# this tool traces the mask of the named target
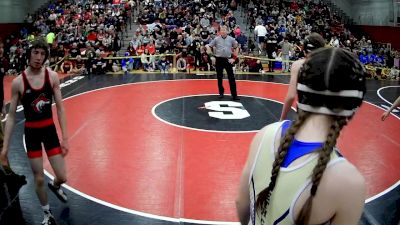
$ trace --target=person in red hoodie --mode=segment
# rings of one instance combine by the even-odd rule
[[[147,44],[146,49],[148,49],[150,54],[154,55],[156,53],[156,49],[154,43],[154,41],[150,41],[150,42],[151,43]]]
[[[292,10],[296,11],[300,8],[299,7],[296,1],[293,1],[290,7],[292,8],[290,9],[294,9]]]
[[[143,53],[145,49],[145,48],[141,43],[136,50],[136,53],[139,57],[142,53],[143,55]]]
[[[92,33],[91,31],[87,37],[87,40],[90,41],[95,42],[97,39],[97,33],[94,31],[92,31]]]

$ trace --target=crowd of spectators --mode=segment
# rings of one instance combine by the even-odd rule
[[[162,0],[164,1],[145,1],[138,18],[140,25],[135,33],[128,51],[130,56],[142,56],[144,49],[148,49],[149,55],[168,53],[174,53],[185,58],[185,60],[178,60],[177,68],[182,70],[191,65],[194,69],[207,70],[213,70],[213,56],[203,47],[218,34],[218,30],[221,25],[227,25],[230,29],[230,34],[237,39],[241,49],[240,53],[244,55],[265,56],[271,59],[283,61],[281,68],[285,72],[290,71],[290,64],[285,60],[295,60],[303,56],[302,47],[302,40],[312,32],[320,33],[327,41],[329,46],[346,48],[360,56],[360,60],[365,64],[377,66],[386,66],[390,68],[398,68],[399,53],[390,49],[386,45],[374,43],[364,37],[358,39],[351,32],[329,8],[320,1],[308,0],[287,1],[269,0],[255,0],[247,2],[244,5],[249,27],[239,27],[233,12],[240,3],[233,1],[219,1],[197,0],[187,2]],[[248,58],[239,62],[237,69],[248,71],[264,71],[262,63],[259,59]],[[144,62],[143,58],[149,58],[152,66],[143,68],[151,72],[158,67],[156,57],[145,56],[140,58],[133,68],[140,68],[140,64]],[[273,71],[275,64],[273,60],[269,64],[269,71]],[[251,31],[249,36],[247,30]]]
[[[321,1],[307,0],[286,1],[270,0],[251,0],[248,5],[247,16],[250,27],[254,34],[255,44],[251,46],[257,50],[260,55],[266,54],[270,59],[293,60],[303,57],[301,49],[302,40],[312,32],[316,32],[322,35],[330,46],[346,48],[359,56],[361,62],[367,65],[392,68],[398,68],[400,55],[399,52],[391,50],[387,44],[373,43],[364,36],[358,39],[340,20],[336,14],[331,12],[330,8]],[[284,62],[281,68],[285,71],[289,71],[289,66]]]
[[[270,73],[278,66],[284,72],[289,72],[290,68],[289,60],[295,60],[303,56],[302,42],[305,37],[312,32],[320,33],[330,46],[346,48],[359,56],[360,61],[367,65],[398,69],[400,53],[389,49],[387,45],[375,43],[363,36],[358,39],[322,1],[308,0],[285,1],[275,0],[252,0],[241,3],[237,0],[195,0],[191,1],[179,0],[146,0],[142,1],[132,0],[121,1],[105,0],[56,0],[35,15],[27,15],[26,25],[19,34],[8,37],[4,43],[3,68],[10,73],[16,73],[24,69],[26,65],[25,52],[31,41],[40,36],[45,37],[51,46],[49,65],[59,62],[54,70],[66,73],[98,73],[123,71],[127,72],[134,69],[141,69],[151,72],[155,70],[166,72],[172,68],[173,55],[177,56],[176,66],[178,70],[185,71],[189,68],[196,70],[213,70],[215,60],[209,49],[205,47],[218,34],[220,26],[225,25],[230,29],[230,33],[239,43],[241,55],[272,58],[267,65]],[[134,14],[138,26],[126,50],[119,56],[134,56],[134,58],[105,60],[102,56],[117,56],[121,48],[121,37],[127,30],[127,25]],[[263,61],[249,57],[237,61],[235,68],[243,71],[264,72]],[[247,27],[239,27],[234,12],[240,4],[244,9]],[[69,56],[75,60],[68,60]]]
[[[192,1],[178,0],[156,0],[152,1],[146,0],[140,4],[140,12],[137,17],[139,25],[133,36],[125,55],[128,56],[136,56],[135,59],[128,61],[128,65],[123,64],[122,69],[126,67],[131,68],[142,68],[147,71],[153,71],[157,69],[165,71],[165,68],[171,67],[172,57],[155,57],[155,55],[166,54],[175,54],[178,56],[177,65],[178,70],[185,70],[189,67],[201,70],[210,70],[214,68],[210,54],[205,47],[218,33],[219,28],[222,24],[230,27],[232,35],[238,37],[244,47],[247,43],[247,38],[241,31],[237,25],[233,10],[237,9],[237,2],[234,0],[218,0],[214,1],[208,0],[196,0]]]
[[[45,38],[50,47],[50,55],[48,64],[59,64],[55,69],[60,72],[71,69],[71,71],[76,69],[76,64],[74,61],[66,62],[61,60],[66,56],[76,57],[78,56],[89,58],[85,64],[87,68],[92,68],[97,56],[104,56],[120,50],[121,46],[121,37],[127,29],[127,25],[132,14],[132,6],[136,5],[133,0],[118,4],[113,4],[113,0],[53,0],[45,7],[40,9],[33,15],[27,15],[25,21],[25,26],[16,34],[12,34],[0,43],[3,49],[2,60],[2,68],[9,74],[16,74],[22,71],[27,65],[26,53],[31,42],[37,38]]]

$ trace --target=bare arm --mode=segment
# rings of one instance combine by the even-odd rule
[[[65,73],[64,68],[64,62],[62,63],[60,68],[62,73]]]
[[[337,206],[335,215],[331,221],[331,225],[357,225],[361,217],[365,202],[366,189],[365,185],[365,181],[361,174],[357,170],[354,166],[347,164],[350,166],[346,166],[345,170],[342,170],[341,177],[337,179],[338,187],[336,192],[337,194],[335,199]]]
[[[302,61],[297,61],[293,63],[291,70],[291,75],[289,87],[287,94],[285,98],[283,108],[281,114],[280,121],[285,120],[290,109],[295,99],[297,91],[296,92],[298,75],[299,70],[304,62],[304,60],[300,60]]]
[[[239,47],[237,41],[235,41],[232,47],[234,48],[233,56],[234,55],[238,57],[239,57]],[[233,58],[231,58],[228,60],[231,64],[235,64],[234,63],[236,60]]]
[[[381,117],[382,121],[384,121],[390,114],[395,108],[400,106],[400,95],[395,101],[393,104],[387,111],[383,113]]]
[[[73,67],[74,68],[72,63],[70,63],[70,67],[69,67],[68,71],[65,72],[67,73],[71,73],[73,71]]]
[[[62,101],[62,97],[60,87],[60,82],[57,73],[56,73],[52,71],[50,73],[53,83],[53,88],[54,98],[57,110],[58,121],[61,128],[62,134],[61,146],[63,155],[67,155],[69,148],[69,143],[68,145],[69,138],[67,129],[67,125],[65,112],[64,107]]]
[[[234,54],[237,56],[239,56],[239,52],[240,48],[238,43],[236,40],[235,43],[233,47],[234,47]]]
[[[251,171],[258,149],[260,143],[265,132],[266,127],[259,132],[257,134],[253,139],[252,144],[251,142],[249,154],[245,165],[242,174],[240,181],[238,195],[236,199],[236,207],[238,216],[242,225],[247,225],[250,219],[250,206],[249,183],[249,179],[251,175]]]
[[[216,43],[216,38],[214,38],[210,43],[205,45],[206,49],[207,47],[207,52],[209,52],[213,53],[213,48],[215,47]]]
[[[0,161],[1,165],[4,165],[9,166],[7,154],[9,149],[10,139],[14,126],[15,122],[15,118],[17,106],[20,99],[20,95],[19,90],[21,83],[21,77],[19,76],[12,81],[11,95],[11,99],[9,111],[7,118],[4,132],[4,136],[2,150],[0,156]]]

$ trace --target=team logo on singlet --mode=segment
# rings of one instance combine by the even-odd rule
[[[50,100],[47,98],[46,98],[44,93],[42,93],[39,97],[32,102],[31,105],[33,107],[34,111],[38,113],[42,113],[42,111],[44,108],[46,104],[50,104]]]

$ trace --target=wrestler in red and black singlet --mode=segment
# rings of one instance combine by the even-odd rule
[[[53,90],[48,70],[46,68],[44,83],[42,87],[38,89],[33,88],[30,84],[26,76],[25,72],[22,73],[22,77],[24,86],[24,90],[22,94],[21,101],[24,108],[24,112],[26,120],[25,123],[25,140],[28,157],[33,158],[42,157],[42,148],[41,144],[42,142],[47,153],[48,157],[61,154],[61,149],[55,126],[53,121],[52,110]]]

